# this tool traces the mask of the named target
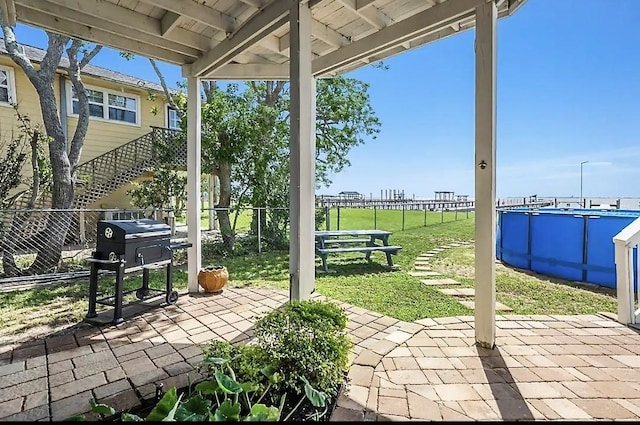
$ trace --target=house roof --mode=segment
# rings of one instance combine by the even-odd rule
[[[288,0],[12,0],[16,11],[10,11],[9,19],[115,48],[183,66],[183,75],[211,79],[288,79],[290,48],[289,26],[292,5],[298,3]],[[311,9],[312,73],[319,78],[340,74],[475,27],[475,9],[484,3],[496,1],[498,19],[511,15],[527,0],[305,0]],[[424,71],[428,76],[428,65]]]
[[[163,92],[162,86],[159,84],[98,66],[88,64],[82,69],[82,74],[87,75],[108,81],[126,85],[141,89],[147,89],[160,92]],[[22,44],[26,56],[33,62],[40,63],[46,54],[46,50],[36,47]],[[58,67],[66,70],[69,66],[69,61],[67,57],[63,56]],[[4,40],[0,38],[0,55],[9,56],[4,44]]]

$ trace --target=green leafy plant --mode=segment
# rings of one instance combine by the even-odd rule
[[[345,331],[347,316],[340,307],[330,302],[308,301],[294,302],[287,303],[282,309],[273,311],[257,321],[255,330],[256,344],[264,350],[266,355],[284,378],[281,387],[300,395],[304,390],[299,378],[304,375],[315,388],[330,394],[336,394],[349,364],[349,353],[353,345]]]
[[[304,394],[291,410],[283,417],[286,394],[281,395],[279,406],[269,406],[261,402],[269,391],[280,381],[281,377],[273,368],[265,367],[261,371],[269,384],[260,392],[260,386],[252,382],[239,382],[228,358],[206,357],[203,362],[213,368],[213,378],[199,383],[195,386],[195,392],[187,395],[186,400],[182,401],[184,394],[178,395],[175,386],[166,392],[145,418],[129,413],[123,413],[121,417],[122,421],[269,421],[289,420],[306,398],[316,407],[324,407],[326,412],[327,398],[326,394],[313,388],[307,379],[299,377],[304,386]],[[91,411],[102,417],[115,415],[114,409],[107,405],[98,403],[90,399]],[[81,421],[86,419],[84,415],[76,415],[65,420]]]

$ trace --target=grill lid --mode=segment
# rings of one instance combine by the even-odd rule
[[[115,241],[120,241],[138,238],[155,238],[170,237],[171,233],[171,229],[169,225],[159,221],[148,219],[140,219],[138,220],[100,220],[97,224],[97,233],[99,238]]]

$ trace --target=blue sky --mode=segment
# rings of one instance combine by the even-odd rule
[[[603,1],[599,0],[528,0],[514,16],[500,20],[498,26],[498,67],[497,196],[580,196],[580,161],[590,161],[583,167],[583,190],[586,197],[640,197],[640,115],[640,31],[636,25],[640,12],[640,0]],[[365,67],[346,75],[369,82],[372,104],[382,123],[382,130],[378,138],[354,149],[347,155],[353,165],[333,177],[333,186],[317,191],[322,194],[334,194],[343,190],[353,190],[379,197],[381,189],[401,189],[409,196],[431,197],[437,189],[473,196],[474,142],[474,31],[468,31],[386,60],[389,70]],[[153,81],[157,78],[145,58],[123,61],[114,50],[100,52],[92,63]],[[46,37],[42,31],[19,25],[16,38],[22,43],[46,47]],[[171,86],[181,79],[179,67],[163,64],[163,72]]]

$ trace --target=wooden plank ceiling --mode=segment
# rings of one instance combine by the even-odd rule
[[[293,0],[0,0],[7,3],[15,2],[16,21],[182,66],[183,74],[218,79],[286,79],[288,75],[289,45],[288,28],[288,12]],[[317,78],[337,75],[474,27],[474,8],[484,0],[309,0],[312,9],[313,25],[312,29],[313,69]],[[497,0],[499,18],[513,14],[526,0]]]

